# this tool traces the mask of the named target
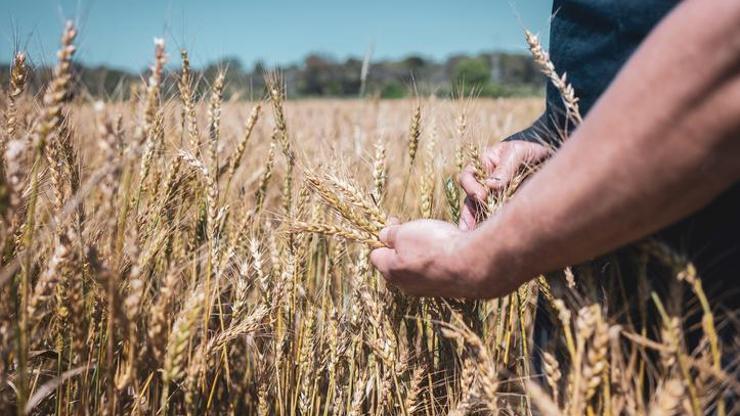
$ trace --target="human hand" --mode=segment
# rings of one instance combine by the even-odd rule
[[[550,148],[543,144],[519,140],[513,140],[498,143],[486,149],[480,158],[486,172],[485,186],[478,182],[474,175],[475,170],[472,165],[467,166],[460,175],[460,183],[467,195],[461,213],[459,226],[462,231],[469,231],[476,227],[482,205],[486,203],[489,192],[498,192],[504,190],[517,172],[524,166],[542,161],[550,154]]]
[[[466,237],[457,227],[447,222],[432,220],[418,220],[399,225],[392,225],[383,229],[380,234],[380,239],[387,247],[373,250],[370,257],[373,264],[384,276],[390,284],[398,287],[406,293],[419,296],[440,296],[461,298],[480,297],[479,288],[482,278],[472,273],[477,269],[469,267],[469,262],[465,261],[461,247],[461,240]]]

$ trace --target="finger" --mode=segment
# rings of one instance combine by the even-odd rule
[[[463,171],[460,176],[460,184],[468,196],[473,196],[480,201],[485,201],[488,193],[487,189],[482,185],[478,181],[475,177],[474,170],[472,166],[467,166]]]
[[[398,230],[401,227],[398,225],[392,225],[382,229],[379,234],[379,238],[382,243],[388,247],[393,248],[395,245],[396,237]]]
[[[469,198],[466,198],[463,205],[461,212],[460,219],[459,228],[464,231],[470,231],[476,228],[477,223],[476,221],[478,209],[478,204],[474,201]]]
[[[379,248],[373,250],[370,255],[370,260],[376,269],[387,278],[390,276],[391,271],[393,268],[396,261],[397,256],[396,252],[392,249],[388,248]]]
[[[511,182],[514,176],[524,163],[523,155],[513,154],[496,167],[496,168],[486,180],[486,184],[491,190],[501,191]]]
[[[510,181],[510,178],[507,179],[505,176],[497,173],[495,173],[495,176],[487,178],[485,182],[488,188],[495,192],[499,192],[504,190]]]
[[[508,144],[504,142],[498,143],[486,149],[481,158],[481,160],[487,172],[492,172],[501,162],[502,154],[504,154]]]
[[[491,190],[496,191],[503,191],[509,184],[512,180],[516,170],[510,169],[504,169],[500,170],[496,170],[493,176],[486,179],[486,184]]]

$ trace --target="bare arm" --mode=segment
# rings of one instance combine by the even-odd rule
[[[372,252],[372,261],[390,282],[413,294],[476,297],[492,297],[508,293],[527,280],[541,273],[584,261],[647,235],[688,215],[705,205],[740,178],[740,3],[736,0],[686,0],[662,21],[627,64],[582,124],[556,154],[518,193],[507,206],[475,231],[464,233],[445,223],[430,221],[416,221],[384,230],[380,237],[391,247]]]
[[[691,0],[683,3],[662,22],[644,43],[593,109],[582,125],[538,174],[533,177],[501,213],[470,235],[465,243],[476,264],[486,264],[486,275],[502,276],[493,269],[503,266],[510,274],[511,280],[504,290],[508,291],[534,275],[588,259],[640,238],[684,217],[706,205],[740,177],[740,3],[734,0],[713,1]]]

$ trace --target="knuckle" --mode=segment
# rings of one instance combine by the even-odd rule
[[[487,154],[492,153],[496,153],[500,152],[507,147],[508,147],[510,142],[498,142],[494,144],[487,146],[485,152]]]
[[[397,260],[393,266],[392,266],[390,271],[394,274],[398,274],[408,269],[408,260],[402,257]]]
[[[511,151],[512,148],[515,148],[515,143],[511,141],[504,141],[497,143],[496,149],[498,153],[505,153]]]

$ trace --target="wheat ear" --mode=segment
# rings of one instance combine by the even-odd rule
[[[567,116],[577,125],[582,122],[582,118],[579,107],[578,100],[571,84],[567,82],[566,75],[559,75],[556,70],[547,52],[545,52],[537,36],[526,29],[525,37],[532,55],[536,64],[540,67],[541,72],[547,77],[558,90],[560,94],[567,111]]]

